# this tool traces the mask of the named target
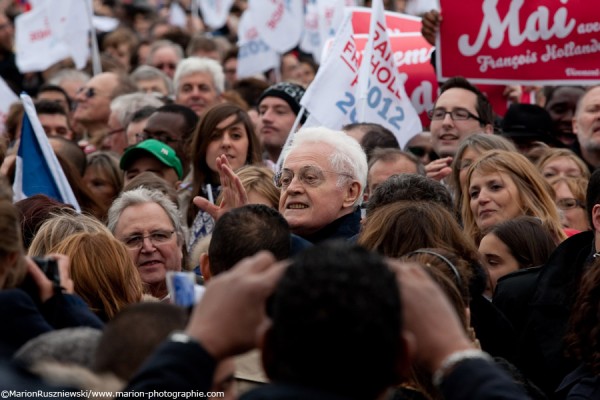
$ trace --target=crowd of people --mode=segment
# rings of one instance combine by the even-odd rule
[[[14,91],[27,91],[78,203],[78,208],[42,193],[14,202],[12,194],[24,109],[20,101],[11,105],[0,140],[0,360],[0,388],[16,390],[53,389],[209,393],[218,398],[271,399],[600,399],[600,260],[600,85],[536,87],[536,104],[519,104],[519,85],[511,85],[509,110],[500,117],[478,87],[461,76],[442,82],[427,127],[401,148],[393,131],[368,121],[337,127],[303,127],[300,101],[319,66],[299,48],[282,55],[279,69],[241,80],[236,77],[238,21],[247,1],[235,0],[225,27],[210,33],[201,19],[188,13],[186,27],[169,24],[169,3],[149,0],[94,1],[95,13],[119,20],[116,30],[98,33],[103,72],[93,76],[90,68],[79,71],[67,60],[39,73],[20,74],[15,63],[13,22],[24,2],[0,1],[0,75]],[[194,309],[179,304],[172,273],[192,279]],[[423,36],[432,42],[442,18],[437,10],[423,13]],[[419,10],[428,1],[386,1],[389,10]],[[294,140],[285,144],[295,125]]]

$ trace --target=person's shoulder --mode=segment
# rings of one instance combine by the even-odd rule
[[[514,294],[516,290],[532,290],[535,288],[535,284],[542,270],[543,266],[538,266],[536,267],[524,268],[506,275],[498,279],[496,290],[496,293],[507,290]]]

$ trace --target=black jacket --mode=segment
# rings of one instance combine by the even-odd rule
[[[578,289],[579,281],[584,270],[593,259],[594,247],[594,232],[583,232],[569,238],[559,245],[543,268],[515,274],[499,280],[494,297],[494,302],[517,329],[518,341],[518,356],[514,361],[515,365],[520,368],[525,375],[549,395],[553,393],[566,375],[577,367],[577,362],[565,358],[563,341],[571,311]]]

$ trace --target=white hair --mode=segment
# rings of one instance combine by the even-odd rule
[[[333,150],[329,157],[329,161],[333,170],[336,172],[350,175],[353,179],[358,181],[361,186],[361,191],[354,205],[361,204],[367,181],[368,167],[366,154],[358,142],[354,139],[342,131],[338,131],[323,127],[312,127],[310,128],[301,128],[295,135],[292,144],[285,151],[284,162],[290,152],[300,147],[305,146],[316,148],[316,146],[325,144],[331,146]],[[347,180],[347,176],[341,175],[338,179],[338,186],[342,186]]]
[[[175,91],[179,92],[179,84],[181,79],[189,75],[197,73],[207,73],[212,77],[215,88],[218,94],[223,93],[225,86],[225,78],[222,66],[217,61],[203,57],[194,57],[192,56],[181,61],[178,65],[174,75],[174,83]]]
[[[164,102],[152,94],[136,92],[137,93],[132,93],[121,95],[112,100],[110,105],[111,113],[114,113],[117,119],[123,128],[127,127],[136,111],[146,106],[150,106],[158,108],[164,105]]]

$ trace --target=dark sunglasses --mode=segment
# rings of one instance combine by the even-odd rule
[[[437,158],[437,157],[433,151],[434,150],[429,150],[423,147],[417,146],[410,146],[412,147],[408,147],[408,151],[414,155],[420,158],[425,156],[427,153],[431,159]]]
[[[93,98],[97,94],[95,89],[90,87],[90,88],[81,87],[77,92],[78,96],[79,94],[83,94],[87,99]]]
[[[176,64],[172,63],[158,63],[160,64],[156,64],[155,67],[162,70],[163,69],[166,67],[167,68],[172,70],[176,69]]]

